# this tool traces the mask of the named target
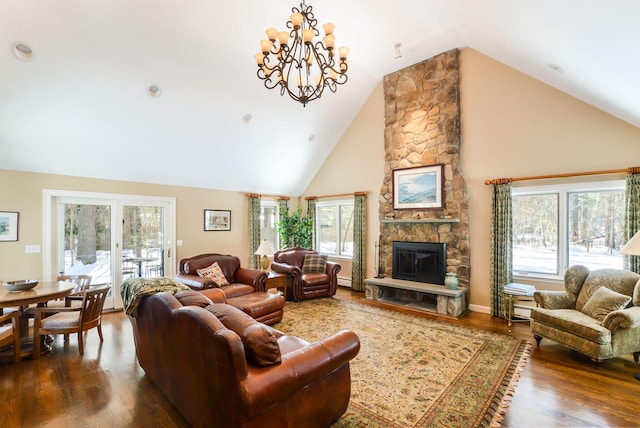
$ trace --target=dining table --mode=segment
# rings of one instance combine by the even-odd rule
[[[33,288],[29,290],[19,291],[10,291],[0,286],[0,308],[16,308],[19,312],[19,321],[21,341],[21,357],[31,356],[33,347],[33,338],[29,334],[29,318],[25,312],[30,305],[35,304],[42,306],[49,301],[63,298],[73,293],[79,286],[73,282],[59,281],[52,281],[50,282],[41,282]],[[0,350],[0,359],[4,359],[6,353],[10,358],[13,350]],[[47,344],[43,344],[44,346],[40,348],[45,353],[50,352],[51,348]]]

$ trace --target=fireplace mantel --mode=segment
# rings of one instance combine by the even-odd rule
[[[394,223],[398,224],[403,223],[459,223],[461,219],[457,218],[429,218],[425,219],[385,219],[381,220],[381,223],[387,223],[391,224]]]

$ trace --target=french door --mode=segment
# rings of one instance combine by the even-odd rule
[[[44,265],[45,278],[49,272],[49,280],[53,280],[58,275],[86,274],[92,276],[91,286],[108,284],[112,286],[104,309],[121,308],[120,286],[124,280],[131,277],[174,276],[172,259],[175,228],[175,199],[127,195],[98,194],[92,193],[45,190],[45,225],[52,225],[51,229],[45,226]]]

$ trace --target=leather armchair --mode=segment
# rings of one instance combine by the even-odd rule
[[[360,341],[354,332],[343,330],[312,344],[251,320],[242,319],[243,313],[228,305],[212,303],[201,294],[188,290],[173,294],[163,292],[142,297],[136,317],[131,317],[138,361],[150,379],[193,427],[328,427],[347,410],[351,389],[349,361],[359,353]],[[271,338],[267,346],[272,350],[277,347],[277,357],[267,363],[253,363],[249,357],[251,346],[244,335],[257,331]],[[228,324],[235,319],[246,326],[241,333]]]
[[[236,256],[213,253],[208,253],[199,255],[194,257],[182,259],[178,264],[178,273],[175,279],[195,290],[202,290],[210,288],[218,288],[218,286],[212,279],[200,277],[196,271],[210,266],[215,262],[217,262],[230,285],[219,287],[224,291],[226,298],[231,298],[258,291],[264,291],[267,277],[267,273],[261,270],[240,267],[240,259]]]
[[[327,261],[325,273],[303,273],[302,268],[304,264],[305,256],[309,254],[318,254],[316,251],[299,247],[294,247],[275,252],[273,261],[271,265],[271,269],[276,272],[287,274],[287,300],[299,301],[313,298],[326,297],[331,297],[336,293],[337,287],[337,275],[341,268],[338,263]]]

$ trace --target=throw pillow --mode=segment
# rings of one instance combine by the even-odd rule
[[[177,300],[184,306],[196,306],[204,308],[214,303],[207,297],[199,292],[192,290],[181,290],[174,295]]]
[[[197,272],[200,277],[210,278],[220,287],[224,286],[229,285],[229,283],[217,262],[214,262],[211,266],[202,269],[198,269]]]
[[[327,255],[309,254],[305,256],[303,265],[302,270],[303,273],[325,273],[326,269]]]
[[[245,354],[247,361],[251,364],[261,366],[266,366],[276,364],[281,362],[281,352],[276,337],[268,328],[237,308],[227,304],[212,304],[205,308],[210,312],[217,317],[220,322],[227,328],[235,332],[241,339],[245,349]]]
[[[582,313],[590,316],[601,322],[611,312],[622,309],[628,305],[631,300],[630,296],[625,295],[618,293],[603,286],[600,286],[588,300],[582,309]]]

